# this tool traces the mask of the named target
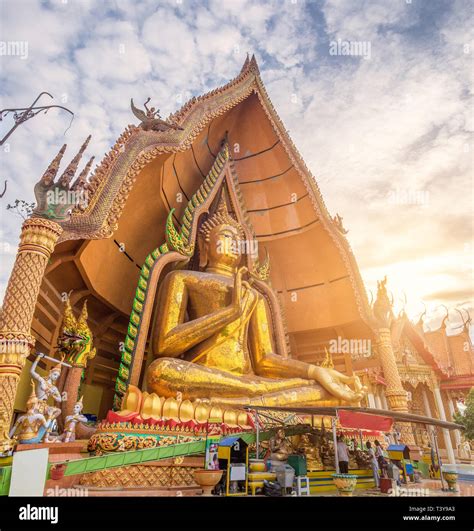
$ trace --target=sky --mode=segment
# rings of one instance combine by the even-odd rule
[[[76,114],[71,126],[68,114],[53,109],[19,127],[0,149],[0,194],[7,179],[7,189],[0,201],[0,301],[4,293],[16,253],[22,218],[5,207],[18,199],[34,201],[33,186],[63,143],[67,142],[71,157],[89,133],[93,136],[86,154],[100,160],[128,124],[136,122],[129,109],[130,97],[141,103],[150,95],[165,117],[179,108],[186,100],[223,84],[237,75],[248,52],[255,53],[268,93],[319,186],[331,215],[341,214],[367,290],[376,293],[376,281],[386,275],[398,311],[404,306],[410,318],[416,319],[427,306],[426,326],[436,329],[445,313],[443,304],[450,308],[448,330],[454,334],[461,320],[454,308],[469,308],[474,319],[473,286],[473,112],[472,95],[474,4],[469,0],[282,0],[274,1],[232,0],[136,0],[0,0],[0,108],[28,106],[44,89],[54,95],[54,101],[44,96],[41,103],[65,105]],[[0,122],[1,136],[13,125],[11,116]]]

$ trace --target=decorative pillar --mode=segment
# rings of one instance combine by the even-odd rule
[[[448,406],[450,414],[451,420],[454,421],[455,409],[455,408],[452,397],[448,395]],[[456,450],[460,447],[461,441],[461,435],[459,430],[454,430],[453,433],[454,433],[454,437]]]
[[[6,290],[3,307],[0,317],[0,395],[2,399],[0,403],[0,455],[9,453],[12,448],[12,442],[8,435],[14,409],[14,404],[17,387],[21,372],[27,358],[36,341],[31,334],[31,325],[38,295],[48,261],[62,230],[61,226],[56,222],[42,218],[34,217],[26,220],[23,224],[19,247],[11,275]]]
[[[389,409],[387,401],[385,394],[385,390],[382,390],[381,394],[381,398],[383,407],[383,409],[387,410]]]
[[[453,464],[456,462],[451,440],[449,433],[447,429],[442,429],[444,439],[447,451],[449,463]],[[437,406],[441,420],[446,421],[446,416],[440,390],[437,386],[434,389],[434,394]]]
[[[386,394],[390,407],[393,411],[408,412],[407,393],[403,387],[396,361],[391,340],[390,328],[379,328],[378,350],[385,379],[387,383]]]
[[[383,409],[382,403],[378,392],[376,392],[375,397],[375,404],[376,408],[381,409]]]
[[[382,367],[386,384],[386,395],[391,410],[398,412],[408,412],[407,392],[404,390],[398,369],[392,342],[390,327],[394,317],[392,309],[392,304],[389,299],[386,288],[387,280],[385,276],[384,280],[378,282],[377,296],[373,306],[373,312],[378,328],[378,340],[377,349]],[[410,423],[398,423],[400,427],[402,441],[408,444],[414,444],[413,432]]]
[[[375,404],[374,396],[372,392],[368,392],[367,395],[368,404],[369,408],[374,408],[376,407]]]
[[[433,418],[433,416],[430,405],[427,393],[425,388],[423,385],[422,390],[422,395],[425,411],[426,416]]]

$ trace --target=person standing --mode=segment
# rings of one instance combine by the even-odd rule
[[[366,448],[367,448],[370,455],[370,463],[372,471],[374,476],[375,484],[376,488],[379,488],[379,468],[376,456],[371,444],[369,440],[366,443]]]
[[[375,456],[377,460],[378,465],[381,472],[382,477],[388,477],[387,472],[387,463],[384,456],[383,449],[379,441],[375,440],[374,442],[375,446]]]
[[[337,450],[339,469],[340,473],[347,474],[349,470],[349,457],[347,445],[344,441],[342,436],[337,436]]]

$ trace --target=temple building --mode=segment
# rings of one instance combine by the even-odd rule
[[[145,374],[153,359],[153,325],[159,310],[154,294],[160,292],[153,276],[158,258],[169,268],[168,256],[179,262],[185,255],[195,271],[199,269],[191,237],[202,220],[191,219],[189,205],[205,204],[219,185],[221,202],[246,230],[246,241],[257,241],[258,282],[267,282],[275,297],[267,290],[274,350],[284,358],[319,365],[327,363],[347,377],[358,376],[369,389],[363,405],[451,420],[458,400],[464,398],[474,383],[473,352],[467,321],[459,335],[447,336],[444,322],[438,331],[423,331],[422,324],[412,324],[405,315],[395,316],[382,280],[375,303],[371,305],[340,216],[329,214],[316,182],[293,143],[265,89],[255,57],[246,60],[238,76],[224,86],[191,100],[165,121],[144,113],[140,126],[128,126],[87,182],[88,205],[74,209],[70,218],[34,216],[25,223],[16,262],[6,292],[0,323],[0,391],[6,398],[3,425],[10,424],[15,414],[24,411],[29,392],[29,371],[38,351],[55,358],[66,300],[75,316],[79,315],[87,300],[87,318],[96,352],[88,361],[83,383],[84,411],[103,419],[112,408],[118,409],[128,386],[147,387]],[[440,445],[450,462],[454,462],[461,435],[439,430]],[[414,433],[403,432],[409,443],[423,445],[422,436],[414,429]],[[64,149],[47,170],[43,183],[57,170]],[[65,172],[74,175],[87,143]],[[38,370],[45,374],[55,362],[42,360]],[[78,186],[86,183],[88,167],[78,177]]]
[[[447,335],[445,318],[438,330],[425,332],[422,318],[415,324],[409,321],[404,312],[394,321],[391,328],[392,344],[402,384],[408,395],[408,408],[411,413],[452,421],[459,402],[463,403],[474,383],[473,347],[468,331],[469,321],[463,322],[463,330],[455,335]],[[380,364],[375,357],[366,359],[361,363],[354,363],[361,377],[365,373],[366,382],[369,387],[366,406],[385,409],[389,406],[385,395],[386,384]],[[450,431],[438,429],[439,444],[443,457],[451,462],[458,460],[462,436],[458,430]],[[420,446],[424,446],[424,430],[414,427],[415,442]]]

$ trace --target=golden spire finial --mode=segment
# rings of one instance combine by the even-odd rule
[[[33,380],[32,379],[30,383],[31,385],[31,392],[29,397],[30,399],[35,398],[37,398],[36,393],[35,384]]]
[[[36,393],[34,380],[32,378],[31,383],[31,392],[29,396],[26,404],[28,408],[31,404],[32,404],[37,402],[38,400]]]
[[[61,372],[62,370],[62,363],[64,360],[65,359],[65,355],[63,354],[57,364],[50,369],[50,374],[53,372]]]
[[[63,321],[63,327],[70,328],[70,327],[74,327],[76,323],[76,320],[73,313],[69,298],[66,301],[64,312]]]
[[[200,233],[204,238],[206,242],[209,241],[209,237],[211,230],[218,226],[227,225],[234,227],[238,231],[240,238],[244,238],[244,233],[241,225],[234,217],[229,214],[224,194],[222,194],[216,212],[203,223],[200,229]]]
[[[325,346],[325,350],[326,356],[324,360],[321,364],[321,367],[326,368],[333,369],[334,367],[334,363],[332,357],[332,356],[328,351],[326,347]]]
[[[88,300],[84,301],[83,307],[81,313],[77,322],[87,324],[88,314],[87,305],[87,301]]]

